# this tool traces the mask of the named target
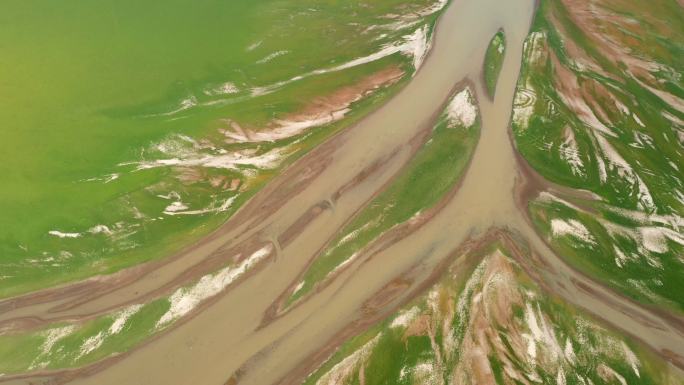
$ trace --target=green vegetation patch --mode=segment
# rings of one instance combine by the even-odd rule
[[[506,44],[506,38],[504,30],[499,30],[490,41],[486,52],[484,66],[484,79],[488,94],[492,99],[494,96],[496,91],[496,87],[505,56]]]
[[[443,279],[426,293],[367,331],[343,343],[334,355],[302,382],[307,385],[331,383],[332,378],[335,384],[422,384],[477,383],[516,384],[529,382],[563,384],[599,384],[622,383],[655,384],[683,384],[682,380],[662,361],[633,341],[606,328],[579,310],[545,294],[522,270],[518,265],[495,248],[471,268],[454,265]]]
[[[423,56],[410,54],[409,44],[427,42],[444,3],[431,0],[383,0],[372,3],[275,0],[222,2],[199,0],[188,13],[186,2],[173,0],[165,4],[162,15],[156,5],[129,0],[106,4],[78,0],[59,6],[43,0],[32,3],[12,0],[4,4],[0,20],[5,58],[0,64],[0,83],[11,92],[0,95],[1,150],[5,158],[0,167],[0,298],[113,271],[173,253],[217,228],[272,177],[309,149],[378,106],[410,79]],[[332,122],[322,121],[295,135],[257,140],[239,137],[239,131],[272,135],[280,121],[303,121],[314,100],[334,96],[338,90],[368,82],[368,77],[392,69],[401,77],[383,84],[369,95],[346,107],[352,111]],[[263,161],[230,166],[225,159],[235,155]],[[380,51],[388,53],[381,58],[370,56]],[[202,157],[215,163],[197,163]]]
[[[577,200],[591,209],[584,209],[580,206],[545,193],[541,198],[530,203],[530,211],[535,226],[545,235],[554,249],[584,273],[598,278],[621,293],[640,302],[659,305],[679,312],[684,311],[684,299],[680,294],[684,288],[684,265],[680,262],[684,251],[684,238],[678,230],[677,218],[670,216],[646,216],[637,212],[617,211],[610,206]]]
[[[339,267],[351,262],[357,254],[389,229],[408,220],[433,206],[455,187],[467,166],[479,137],[480,123],[475,101],[468,88],[458,93],[452,100],[434,127],[428,139],[388,188],[379,195],[348,224],[305,272],[299,285],[286,301],[288,306],[309,292]]]
[[[545,0],[540,3],[531,31],[524,44],[523,63],[515,97],[512,126],[516,147],[533,168],[548,180],[568,187],[593,192],[595,199],[569,205],[544,199],[530,204],[530,211],[538,229],[550,239],[555,249],[576,267],[630,297],[646,303],[653,303],[681,311],[684,303],[680,295],[684,266],[681,259],[684,221],[684,154],[681,150],[684,136],[684,111],[679,107],[684,96],[684,81],[680,75],[684,46],[670,43],[684,39],[684,17],[678,4],[669,0],[660,0],[649,3],[621,3],[619,8],[606,1],[596,2],[591,11],[584,12],[589,5],[568,7],[560,0]]]

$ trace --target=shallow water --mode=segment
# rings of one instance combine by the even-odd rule
[[[48,0],[26,1],[8,0],[0,17],[0,45],[4,52],[0,65],[0,150],[5,159],[0,165],[0,299],[112,272],[150,260],[158,260],[214,230],[255,190],[276,164],[258,169],[220,170],[204,167],[200,172],[240,182],[239,192],[205,177],[190,181],[171,167],[137,170],[139,163],[164,158],[182,158],[210,142],[216,151],[236,152],[236,148],[264,146],[227,143],[220,130],[227,127],[227,118],[255,131],[303,110],[310,101],[356,82],[382,68],[395,65],[409,71],[409,57],[399,54],[330,74],[330,63],[345,63],[376,51],[380,46],[400,41],[406,29],[389,32],[382,38],[372,34],[338,44],[340,37],[375,23],[384,10],[408,0],[380,1],[374,9],[342,14],[339,9],[359,10],[355,4],[323,3],[312,0],[298,1],[294,12],[291,2],[235,0],[229,3],[212,0],[171,0],[163,5],[128,0],[104,3],[76,0],[57,6]],[[315,129],[308,139],[299,138],[302,152],[348,121],[342,121]],[[362,100],[348,118],[373,105],[395,88],[387,87]],[[188,213],[170,213],[165,209],[188,206]],[[254,98],[255,90],[266,88],[274,92]],[[281,51],[290,52],[264,62],[264,58]],[[231,207],[217,205],[237,196]],[[317,33],[333,26],[336,33]],[[287,140],[274,145],[285,148]],[[284,82],[287,86],[271,87]]]
[[[277,235],[315,202],[328,200],[337,189],[367,166],[399,149],[399,153],[383,171],[335,200],[334,208],[317,219],[292,243],[284,248],[274,263],[231,291],[216,303],[181,327],[85,382],[90,383],[118,383],[148,377],[153,383],[195,381],[203,383],[223,383],[251,357],[240,379],[241,384],[261,384],[275,382],[317,349],[342,328],[357,317],[360,305],[374,293],[417,262],[424,263],[423,272],[448,255],[472,231],[509,223],[517,214],[512,194],[516,173],[516,166],[507,131],[514,86],[519,68],[522,42],[527,32],[533,10],[532,1],[497,2],[493,1],[455,1],[440,19],[432,50],[422,69],[405,89],[381,109],[344,134],[333,156],[335,160],[304,192],[296,196],[259,226],[265,234]],[[262,330],[254,331],[266,309],[304,267],[306,262],[343,223],[349,216],[369,199],[407,159],[409,151],[407,144],[418,132],[429,125],[454,86],[466,77],[477,83],[483,121],[482,136],[464,183],[455,200],[427,225],[412,236],[377,255],[367,263],[352,269],[331,286]],[[481,65],[488,40],[501,27],[505,27],[511,46],[502,72],[495,103],[487,102],[479,86]]]
[[[548,285],[564,297],[644,340],[655,349],[667,348],[684,355],[681,333],[661,319],[612,294],[566,267],[534,232],[516,203],[514,189],[522,177],[508,133],[514,89],[520,67],[522,47],[533,13],[533,0],[455,0],[440,19],[431,54],[410,84],[378,111],[299,162],[279,179],[285,180],[307,170],[307,162],[313,162],[321,152],[332,157],[330,165],[298,194],[258,223],[231,221],[202,245],[133,284],[73,309],[74,315],[100,309],[135,298],[136,293],[158,287],[225,245],[248,240],[255,235],[265,241],[275,240],[313,206],[321,202],[331,202],[331,207],[310,221],[301,234],[282,246],[273,262],[261,269],[182,325],[94,374],[78,379],[73,383],[98,384],[142,383],[151,384],[223,384],[239,369],[240,384],[265,384],[277,382],[322,348],[346,326],[360,318],[363,305],[373,295],[407,271],[411,271],[412,280],[399,296],[374,310],[379,313],[389,310],[403,299],[468,237],[481,235],[492,226],[506,228],[526,239],[548,265],[543,274]],[[455,197],[425,226],[365,261],[356,263],[329,286],[289,312],[258,329],[269,307],[287,288],[326,241],[396,173],[411,155],[410,141],[428,126],[456,84],[467,78],[476,85],[482,116],[482,134],[471,164]],[[501,26],[506,31],[508,46],[495,100],[487,101],[480,79],[481,65],[489,39]],[[383,163],[370,177],[336,196],[338,190],[375,162]],[[606,296],[600,299],[577,289],[572,279],[585,283]],[[277,192],[265,191],[255,199],[267,203]],[[648,322],[638,319],[634,313],[644,317]]]

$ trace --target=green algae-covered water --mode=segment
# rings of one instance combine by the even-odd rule
[[[295,155],[312,146],[300,137],[262,143],[231,143],[218,133],[233,122],[256,129],[302,108],[308,101],[391,65],[410,73],[412,59],[398,50],[332,72],[311,73],[366,57],[389,45],[400,43],[426,23],[434,22],[437,13],[427,13],[415,24],[396,19],[398,9],[424,8],[433,2],[384,1],[368,6],[361,3],[269,1],[172,1],[163,2],[11,1],[4,3],[0,21],[0,150],[3,155],[0,178],[0,298],[105,272],[168,254],[211,230],[239,207],[284,161],[209,168],[139,166],[147,160],[197,158],[241,151],[259,156],[270,149],[287,147],[281,155]],[[380,95],[365,104],[367,109],[382,99]],[[320,131],[315,138],[303,135],[312,142],[326,137]],[[368,26],[386,24],[376,30]]]

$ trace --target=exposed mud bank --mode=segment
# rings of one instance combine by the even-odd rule
[[[171,330],[158,335],[135,350],[85,368],[20,377],[3,377],[0,381],[99,384],[143,383],[152,384],[192,383],[215,384],[296,384],[347,338],[379,320],[429,287],[456,255],[476,250],[496,241],[504,243],[527,273],[545,289],[594,314],[609,324],[641,339],[644,343],[681,367],[684,353],[684,336],[680,322],[643,308],[570,269],[534,231],[526,214],[526,202],[541,190],[559,188],[543,181],[520,161],[508,134],[514,90],[520,67],[523,40],[527,34],[534,8],[533,1],[459,0],[452,3],[438,24],[433,49],[411,83],[374,114],[320,146],[280,175],[212,236],[161,263],[150,264],[116,275],[4,301],[0,304],[2,328],[34,328],[47,321],[85,317],[171,292],[177,286],[230,263],[237,263],[264,245],[272,244],[273,254],[225,291],[204,303]],[[482,135],[467,172],[456,189],[418,225],[401,227],[379,241],[368,256],[350,265],[333,280],[286,313],[276,315],[279,299],[328,241],[404,168],[455,85],[467,78],[474,79],[482,118]],[[487,100],[480,77],[482,62],[489,38],[501,28],[506,29],[508,45],[494,100]]]

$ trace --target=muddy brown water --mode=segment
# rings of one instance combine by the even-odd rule
[[[383,107],[300,161],[279,177],[280,181],[305,175],[319,162],[330,160],[324,169],[312,176],[302,188],[273,210],[253,218],[237,215],[213,236],[129,284],[62,312],[72,316],[96,312],[134,300],[142,293],[162,287],[216,251],[243,242],[276,240],[314,206],[326,207],[278,249],[276,257],[179,326],[126,355],[85,371],[38,375],[10,382],[17,383],[52,381],[80,384],[224,384],[237,373],[238,383],[260,385],[280,382],[328,344],[338,332],[364,316],[361,307],[375,294],[409,270],[414,279],[403,283],[406,287],[393,300],[383,305],[387,310],[402,300],[467,238],[483,234],[492,227],[506,229],[527,242],[546,265],[540,273],[546,286],[567,300],[586,309],[611,324],[641,339],[656,351],[668,351],[684,357],[684,335],[673,323],[624,299],[567,267],[534,232],[515,200],[516,185],[523,179],[508,132],[513,96],[520,67],[523,42],[529,28],[534,9],[533,0],[454,0],[439,20],[430,54],[413,80]],[[268,308],[287,289],[329,238],[406,164],[412,153],[411,140],[428,125],[456,83],[471,78],[479,98],[483,126],[481,137],[467,173],[452,200],[424,226],[365,261],[357,261],[330,285],[293,309],[258,329]],[[484,97],[480,72],[487,43],[500,27],[507,33],[508,48],[494,101]],[[61,299],[28,306],[11,312],[14,317],[46,312],[67,300]],[[267,188],[253,199],[265,207],[278,192]],[[356,177],[374,163],[366,179]],[[358,182],[345,189],[339,189],[356,178]]]

